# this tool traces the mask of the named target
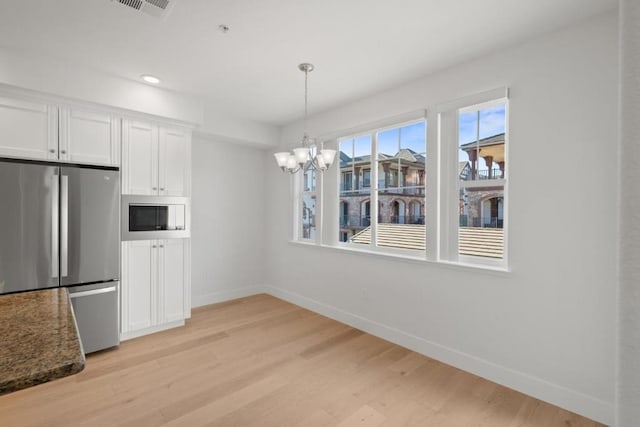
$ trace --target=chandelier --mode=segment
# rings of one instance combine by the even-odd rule
[[[305,92],[304,131],[301,143],[301,147],[293,149],[293,153],[287,152],[279,152],[274,154],[278,165],[283,172],[295,173],[304,168],[308,161],[314,169],[321,171],[327,170],[332,164],[336,154],[336,150],[328,149],[324,149],[322,142],[317,143],[315,139],[309,136],[307,131],[308,109],[308,73],[314,70],[313,64],[307,63],[303,63],[298,65],[299,70],[305,72]]]

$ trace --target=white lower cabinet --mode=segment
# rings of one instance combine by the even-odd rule
[[[186,318],[190,317],[189,239],[167,239],[165,240],[150,240],[128,241],[122,243],[121,339],[124,340],[177,326],[183,325]]]

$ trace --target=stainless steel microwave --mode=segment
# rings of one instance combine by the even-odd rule
[[[184,197],[153,196],[123,195],[121,204],[122,212],[122,240],[142,240],[176,238],[190,238],[190,212],[189,199]]]

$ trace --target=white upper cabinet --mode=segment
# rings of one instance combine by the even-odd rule
[[[123,120],[123,152],[122,156],[123,194],[178,196],[189,196],[190,156],[190,147],[191,135],[188,130],[159,126],[153,123],[128,120]]]
[[[158,127],[151,123],[128,120],[123,120],[122,165],[122,194],[158,195]]]
[[[58,151],[58,109],[54,106],[44,103],[0,96],[0,155],[4,156],[44,160],[57,159]]]
[[[105,113],[85,111],[73,108],[60,110],[60,140],[59,144],[60,154],[60,160],[76,163],[86,163],[100,165],[119,165],[120,149],[120,119]]]
[[[184,196],[188,195],[188,178],[190,159],[190,132],[184,130],[162,127],[159,128],[159,194],[169,196]]]
[[[0,155],[20,158],[103,165],[119,166],[120,126],[120,119],[105,113],[92,112],[73,107],[60,107],[47,102],[18,97],[0,96]]]

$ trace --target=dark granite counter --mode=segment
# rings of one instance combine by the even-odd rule
[[[0,395],[77,373],[84,369],[85,361],[67,289],[63,288],[52,289],[5,295],[0,295]]]

